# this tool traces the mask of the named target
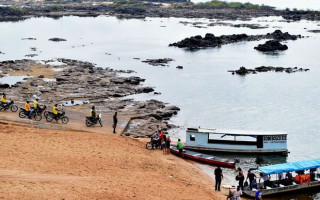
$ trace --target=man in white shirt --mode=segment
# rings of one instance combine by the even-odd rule
[[[240,186],[237,186],[237,189],[234,189],[230,191],[232,195],[231,200],[240,200],[240,196],[242,195],[242,190],[240,190]]]

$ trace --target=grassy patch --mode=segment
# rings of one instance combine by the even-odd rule
[[[226,8],[243,9],[248,9],[266,8],[270,8],[270,7],[262,5],[263,6],[256,5],[258,4],[254,4],[247,2],[248,3],[232,2],[228,2],[216,0],[214,0],[209,2],[197,3],[195,6],[195,7],[200,8]]]

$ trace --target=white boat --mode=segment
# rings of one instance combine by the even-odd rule
[[[273,187],[265,187],[267,188],[262,190],[262,196],[277,196],[281,194],[297,192],[306,189],[315,189],[315,191],[319,191],[320,183],[319,173],[315,173],[314,176],[313,180],[310,180],[310,179],[303,183],[298,183],[292,182],[294,183],[287,185],[277,184],[273,184],[272,183]],[[316,169],[320,167],[320,159],[317,159],[313,160],[307,160],[295,162],[281,164],[265,166],[266,167],[259,167],[256,169],[262,172],[266,175],[279,174],[277,173],[291,172],[302,171],[310,169]],[[249,187],[245,187],[243,191],[244,194],[251,197],[255,197],[256,189],[249,190],[251,189]],[[307,174],[305,175],[309,175],[311,174]]]
[[[287,143],[287,133],[283,132],[270,132],[256,131],[234,130],[211,129],[193,128],[188,128],[186,132],[186,149],[201,151],[229,152],[234,153],[254,153],[263,154],[271,153],[288,154]]]

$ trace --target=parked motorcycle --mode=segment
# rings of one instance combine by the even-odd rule
[[[67,124],[69,122],[69,118],[66,116],[65,115],[65,111],[60,111],[59,113],[58,111],[57,120],[61,120],[63,122],[61,123]],[[53,112],[48,112],[46,116],[45,117],[48,122],[51,122],[54,118],[55,120],[55,114],[54,116]]]
[[[100,126],[103,127],[101,116],[101,110],[100,112],[96,119],[92,119],[91,117],[87,116],[86,117],[85,123],[87,127],[93,126],[99,122]]]
[[[42,117],[41,113],[35,112],[33,111],[31,115],[31,118],[33,118],[37,121],[41,121]],[[29,116],[28,114],[30,113],[23,108],[20,108],[19,115],[20,118],[24,118]]]
[[[159,142],[159,139],[154,138],[156,137],[151,137],[150,140],[150,142],[147,142],[146,145],[146,149],[152,150],[153,149],[157,149],[161,147],[161,139]]]
[[[1,103],[0,104],[0,111],[4,111],[9,109],[13,112],[16,112],[18,110],[18,106],[14,104],[14,101],[9,101],[11,102],[7,104]]]

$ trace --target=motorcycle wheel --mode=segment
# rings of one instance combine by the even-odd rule
[[[50,114],[49,113],[46,117],[47,122],[51,122],[53,120],[53,116]]]
[[[18,108],[18,106],[13,104],[10,108],[11,111],[13,112],[17,112]]]
[[[146,147],[146,149],[152,150],[152,146],[151,142],[147,142]]]
[[[26,116],[24,112],[25,111],[20,111],[19,114],[20,119],[21,118],[25,118]]]
[[[61,118],[62,123],[67,124],[69,122],[69,118],[65,116]]]
[[[87,119],[85,122],[86,126],[89,127],[93,124],[91,123],[90,120]]]
[[[0,106],[0,111],[3,111],[4,109],[4,107]]]
[[[37,121],[41,121],[42,117],[43,116],[39,113],[35,113],[34,115],[34,119]]]
[[[44,117],[46,118],[48,115],[48,111],[44,111],[43,114]]]
[[[101,119],[99,119],[99,123],[102,128],[103,126],[103,124]]]

